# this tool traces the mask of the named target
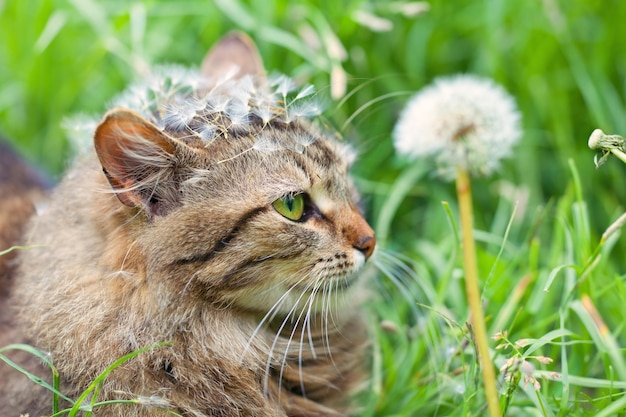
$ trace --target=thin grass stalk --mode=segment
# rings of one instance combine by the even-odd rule
[[[466,169],[460,167],[457,171],[456,185],[459,205],[464,262],[466,293],[471,314],[471,322],[473,330],[483,377],[483,382],[490,417],[500,417],[501,413],[498,396],[494,366],[490,358],[488,340],[483,310],[482,310],[475,244],[473,236],[473,220],[471,186],[469,175]]]

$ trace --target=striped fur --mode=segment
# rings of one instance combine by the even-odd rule
[[[14,298],[20,304],[22,325],[37,347],[49,352],[63,379],[63,390],[75,398],[103,370],[121,356],[154,343],[171,340],[172,344],[145,352],[112,372],[103,385],[99,399],[138,398],[143,405],[110,405],[94,410],[94,416],[165,416],[162,406],[185,416],[331,416],[348,414],[351,396],[362,382],[367,335],[357,306],[360,298],[358,275],[375,246],[374,234],[356,207],[354,188],[347,174],[353,156],[350,149],[320,123],[309,118],[316,113],[309,86],[297,93],[286,78],[266,80],[253,44],[241,35],[231,35],[214,48],[203,64],[203,76],[175,69],[163,70],[161,82],[151,79],[125,93],[97,125],[94,135],[95,151],[78,161],[53,193],[48,209],[31,221],[29,241],[42,246],[23,252]],[[282,216],[272,205],[278,198],[300,194],[306,195],[304,215],[295,221]],[[19,409],[3,410],[0,404],[0,415],[30,411]],[[240,64],[236,73],[224,58]]]

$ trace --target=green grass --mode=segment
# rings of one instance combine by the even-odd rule
[[[173,61],[196,66],[217,37],[235,28],[247,31],[257,42],[268,68],[307,79],[326,91],[333,68],[342,67],[348,75],[347,98],[331,105],[328,112],[337,126],[352,122],[343,132],[362,152],[354,170],[382,248],[396,257],[380,255],[380,260],[402,284],[403,291],[382,274],[371,278],[381,295],[367,305],[375,333],[371,385],[361,399],[363,416],[486,416],[485,403],[471,338],[467,331],[468,310],[464,290],[455,186],[435,179],[428,161],[415,166],[394,154],[390,131],[409,96],[439,75],[467,72],[494,78],[516,98],[523,116],[524,135],[512,158],[506,161],[499,176],[473,182],[478,262],[489,334],[507,330],[507,346],[495,349],[502,341],[490,341],[498,368],[513,356],[533,363],[540,390],[522,383],[512,386],[500,377],[501,404],[507,416],[626,416],[626,331],[626,241],[618,231],[601,244],[601,235],[625,210],[624,164],[613,159],[596,171],[586,140],[595,128],[626,135],[626,94],[623,80],[626,3],[615,0],[600,2],[554,0],[536,1],[432,1],[429,13],[410,18],[394,12],[388,1],[240,1],[143,1],[134,3],[90,0],[0,0],[0,133],[11,140],[32,161],[58,177],[73,154],[60,124],[64,117],[78,113],[100,114],[108,101],[149,64]],[[326,49],[314,50],[302,43],[301,34],[308,30],[341,42],[348,56],[343,61]],[[351,19],[355,10],[368,10],[389,20],[393,27],[388,32],[374,32]],[[548,356],[554,362],[542,365],[530,356]],[[513,342],[522,339],[527,343],[519,349]]]
[[[82,416],[90,417],[95,409],[114,404],[124,404],[128,406],[148,406],[165,410],[176,417],[180,415],[168,409],[171,405],[165,400],[155,395],[149,398],[141,397],[124,400],[97,401],[102,386],[108,375],[115,369],[142,353],[168,345],[171,342],[165,342],[146,347],[132,352],[118,359],[111,364],[99,375],[93,381],[80,395],[76,400],[67,397],[60,390],[60,376],[53,363],[47,355],[28,345],[18,344],[10,345],[0,348],[0,359],[31,380],[34,384],[38,384],[50,391],[53,396],[50,417],[58,417],[66,415],[70,417]],[[39,377],[22,368],[7,357],[2,353],[17,350],[24,351],[38,358],[46,366],[50,368],[52,375],[52,386]],[[70,406],[64,409],[60,408],[60,399]]]

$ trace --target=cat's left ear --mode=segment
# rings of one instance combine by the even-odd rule
[[[262,60],[256,46],[250,37],[240,32],[232,32],[220,40],[208,53],[204,59],[201,67],[201,71],[203,75],[211,79],[220,79],[235,70],[234,78],[240,78],[246,75],[251,75],[263,78],[265,76],[265,72]]]
[[[174,181],[176,142],[162,131],[136,113],[125,109],[113,109],[106,115],[95,131],[94,144],[96,152],[108,181],[120,201],[127,206],[144,208],[150,216],[166,214],[169,208],[176,204],[177,194]]]

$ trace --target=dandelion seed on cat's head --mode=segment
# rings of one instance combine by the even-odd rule
[[[167,65],[160,67],[156,67],[152,73],[139,81],[113,100],[110,107],[121,107],[135,111],[164,131],[173,131],[180,132],[189,128],[207,145],[221,136],[227,136],[233,132],[242,132],[249,128],[256,118],[265,126],[274,122],[287,124],[299,123],[303,120],[311,120],[320,115],[325,107],[312,85],[306,85],[300,88],[293,79],[281,74],[274,74],[267,83],[257,83],[250,74],[240,78],[235,77],[236,73],[229,74],[219,79],[205,79],[194,70],[174,65]],[[295,137],[282,143],[259,137],[253,149],[265,152],[287,149],[300,153],[309,145],[315,141],[315,137]],[[97,120],[91,120],[91,128],[95,127]],[[92,131],[84,136],[88,140],[94,132]]]
[[[274,138],[268,135],[260,134],[255,140],[253,147],[255,150],[263,152],[271,152],[279,150],[282,148],[281,144]]]
[[[166,126],[177,131],[180,131],[189,126],[191,122],[196,115],[197,111],[194,107],[186,104],[177,104],[173,105],[168,105],[163,121]]]
[[[501,159],[509,155],[513,147],[521,137],[520,116],[515,101],[506,91],[491,80],[471,75],[458,75],[436,79],[433,84],[426,87],[412,98],[403,111],[393,133],[396,150],[400,153],[413,158],[422,157],[434,157],[444,177],[453,179],[457,168],[463,168],[475,175],[489,175],[499,168]]]
[[[270,86],[274,87],[276,92],[277,93],[284,98],[290,93],[296,89],[296,84],[293,79],[283,74],[279,74],[270,76],[269,82]]]

